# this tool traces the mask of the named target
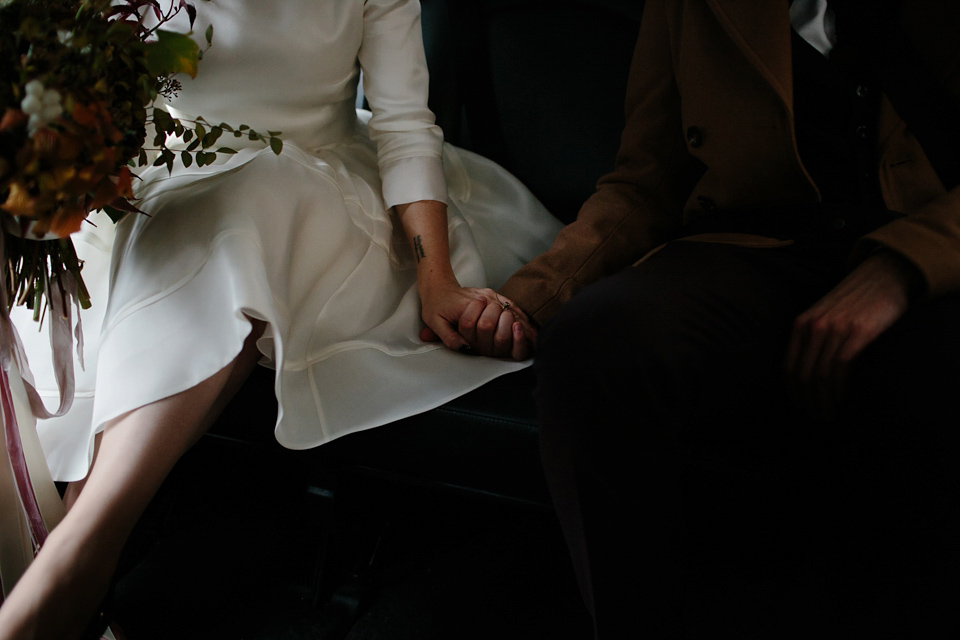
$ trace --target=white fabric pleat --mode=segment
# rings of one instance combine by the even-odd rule
[[[143,172],[136,191],[146,215],[131,215],[118,225],[107,278],[105,246],[78,245],[96,306],[84,314],[88,367],[82,376],[77,407],[65,421],[39,426],[45,450],[58,480],[81,478],[89,462],[93,435],[106,420],[193,386],[232,361],[249,331],[248,316],[265,320],[269,327],[258,343],[265,364],[277,370],[275,390],[280,406],[275,437],[288,448],[305,448],[433,408],[496,377],[530,364],[466,356],[418,339],[421,322],[414,260],[389,205],[422,199],[447,201],[452,264],[462,285],[499,287],[516,269],[549,247],[561,226],[516,179],[491,161],[444,144],[426,105],[426,78],[416,0],[212,0],[200,3],[196,34],[215,24],[214,46],[205,55],[197,81],[187,79],[173,107],[185,114],[283,132],[284,148],[279,157],[258,143],[225,134],[218,144],[235,145],[240,151],[205,167],[152,168]],[[353,105],[361,67],[373,113],[356,111]]]

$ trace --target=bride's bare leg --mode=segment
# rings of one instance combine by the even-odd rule
[[[87,476],[82,479],[68,483],[65,491],[62,500],[67,511],[69,511],[75,503],[87,481]],[[101,432],[96,434],[94,444],[94,448],[93,463],[95,464],[96,459],[100,446],[103,433]]]
[[[209,414],[208,419],[203,431],[209,428],[241,386],[260,357],[256,347],[256,342],[265,330],[265,322],[247,317],[252,323],[253,328],[245,342],[242,352],[231,365],[233,368],[223,390]],[[88,477],[68,483],[62,499],[65,508],[69,511],[76,501],[87,482]],[[95,434],[93,462],[95,464],[102,440],[103,432]]]
[[[107,424],[96,461],[80,494],[65,518],[50,535],[41,552],[0,609],[0,640],[76,638],[82,632],[105,594],[124,543],[140,515],[174,464],[207,428],[252,369],[259,356],[255,348],[255,337],[262,333],[263,323],[257,323],[242,352],[231,364],[191,389],[135,410]]]

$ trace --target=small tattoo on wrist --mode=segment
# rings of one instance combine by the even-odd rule
[[[419,263],[421,259],[425,257],[425,254],[422,243],[421,236],[417,235],[413,240],[414,250],[414,254],[418,263]]]

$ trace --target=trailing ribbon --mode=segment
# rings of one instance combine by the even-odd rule
[[[46,539],[48,532],[60,522],[65,510],[47,466],[36,430],[36,420],[30,410],[26,389],[15,366],[9,370],[0,368],[0,412],[2,416],[4,434],[0,441],[0,526],[0,579],[4,593],[8,593]]]
[[[16,329],[9,316],[6,283],[0,282],[0,366],[9,371],[9,364],[12,359],[21,372],[32,412],[39,419],[47,419],[64,415],[72,406],[75,388],[74,366],[72,353],[74,336],[77,342],[77,355],[83,367],[83,343],[79,309],[78,286],[75,276],[70,271],[63,271],[51,281],[52,290],[47,293],[50,306],[49,325],[54,373],[59,392],[60,402],[56,411],[49,412],[35,388],[26,355]],[[0,230],[0,265],[4,265],[6,243]],[[73,319],[71,300],[77,308],[77,320],[75,335],[71,336]]]
[[[64,509],[45,460],[36,430],[36,419],[61,416],[69,410],[72,404],[75,386],[72,350],[73,346],[71,300],[77,301],[77,284],[71,273],[66,273],[54,281],[58,287],[50,293],[50,333],[54,367],[61,402],[55,412],[48,411],[34,386],[23,347],[16,329],[9,316],[6,283],[0,281],[0,415],[4,435],[0,440],[0,569],[0,602],[8,594],[47,538],[48,533],[63,517]],[[5,264],[5,239],[0,230],[0,265]],[[75,332],[78,346],[83,348],[78,305],[78,320]]]
[[[7,595],[31,561],[34,555],[32,537],[22,503],[13,465],[8,450],[7,438],[9,417],[13,414],[4,407],[0,413],[2,417],[4,437],[0,437],[0,515],[0,592],[0,602]],[[10,384],[6,370],[0,369],[3,373],[2,383],[5,397]],[[19,441],[19,433],[15,439]]]

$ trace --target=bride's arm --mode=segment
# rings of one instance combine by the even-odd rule
[[[418,262],[418,285],[423,307],[422,316],[429,330],[420,335],[429,340],[431,331],[452,349],[469,349],[468,339],[457,333],[460,319],[471,305],[476,309],[484,309],[491,303],[494,309],[502,309],[498,295],[491,289],[461,288],[450,264],[445,200],[447,192],[442,163],[442,135],[427,104],[428,77],[422,42],[419,1],[415,0],[364,0],[364,31],[358,59],[364,74],[364,89],[374,114],[369,124],[370,137],[376,142],[385,206],[395,209]],[[496,350],[491,346],[482,352],[521,359],[526,355],[508,345]],[[504,313],[483,321],[512,322],[513,314]],[[519,343],[525,348],[526,340]]]
[[[470,305],[483,307],[501,301],[495,291],[485,288],[462,288],[451,267],[445,203],[433,200],[424,200],[396,206],[397,213],[410,244],[411,250],[417,262],[417,273],[418,287],[423,307],[422,317],[427,326],[440,338],[447,347],[464,351],[471,350],[467,340],[458,333],[458,323]],[[504,313],[500,315],[503,322],[512,323],[511,313]],[[511,353],[508,345],[505,353],[520,359],[527,354]],[[514,342],[524,343],[522,339]]]

